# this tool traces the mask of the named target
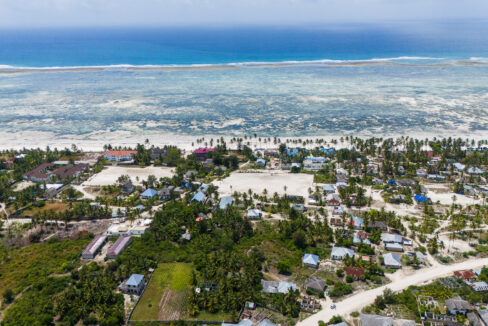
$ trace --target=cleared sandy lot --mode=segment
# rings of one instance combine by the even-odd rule
[[[281,195],[285,195],[285,185],[286,187],[286,194],[291,195],[298,195],[306,198],[308,195],[308,189],[313,187],[313,175],[305,174],[294,174],[278,171],[268,171],[261,173],[233,173],[227,178],[221,181],[215,181],[214,184],[219,187],[219,193],[222,195],[231,195],[234,191],[242,192],[246,192],[250,189],[255,193],[262,194],[265,188],[267,191],[268,195],[272,195],[276,192]]]
[[[131,178],[132,182],[136,185],[142,184],[142,181],[147,179],[148,175],[154,175],[158,179],[162,177],[173,177],[173,169],[166,167],[157,167],[151,166],[142,168],[138,167],[120,166],[108,166],[101,172],[93,176],[82,184],[82,186],[98,186],[111,185],[115,184],[118,178],[122,175],[127,175]]]
[[[429,191],[427,195],[435,204],[438,200],[442,205],[451,205],[453,202],[453,196],[455,195],[456,199],[454,203],[464,205],[472,205],[476,204],[481,203],[481,199],[475,199],[472,197],[467,196],[453,193],[449,188],[447,184],[426,184],[425,186]]]

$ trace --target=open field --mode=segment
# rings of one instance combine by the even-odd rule
[[[61,202],[57,202],[49,203],[51,202],[46,202],[45,206],[39,207],[32,207],[22,212],[22,215],[27,216],[33,216],[37,213],[47,211],[52,211],[56,213],[59,213],[68,209],[70,205]]]
[[[298,195],[306,198],[308,195],[308,189],[313,187],[313,175],[309,174],[295,174],[278,171],[267,171],[262,173],[233,173],[227,178],[223,180],[214,182],[215,185],[219,187],[219,193],[222,195],[231,195],[234,191],[243,192],[247,192],[249,188],[255,193],[262,194],[265,188],[267,191],[268,195],[272,196],[276,192],[281,195],[287,194],[290,195]]]
[[[173,177],[173,169],[166,167],[156,167],[152,166],[143,168],[132,166],[108,166],[101,172],[91,177],[81,185],[84,186],[98,186],[111,185],[115,184],[118,178],[122,175],[129,175],[134,185],[141,185],[143,180],[146,180],[149,175],[154,175],[158,179],[162,177]]]
[[[188,291],[191,286],[193,268],[191,264],[185,263],[163,263],[158,265],[142,297],[136,307],[130,322],[135,322],[138,326],[140,322],[159,321],[184,320],[194,320],[217,321],[230,320],[230,316],[224,313],[213,314],[205,312],[202,312],[194,318],[189,317],[186,310],[186,299]]]
[[[152,277],[132,316],[132,321],[169,320],[176,320],[183,319],[186,315],[185,306],[186,294],[191,284],[192,268],[191,264],[178,263],[159,264]]]

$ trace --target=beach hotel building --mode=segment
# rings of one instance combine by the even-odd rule
[[[134,155],[137,154],[137,151],[106,151],[103,155],[106,160],[115,162],[128,161],[132,160]]]
[[[97,253],[101,247],[105,244],[107,240],[107,236],[101,235],[97,235],[84,250],[82,253],[82,258],[87,259],[94,259]]]

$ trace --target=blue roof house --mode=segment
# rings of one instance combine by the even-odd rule
[[[415,195],[414,198],[417,203],[423,203],[429,200],[427,199],[429,198],[422,196],[424,195],[419,194],[417,195]]]
[[[144,199],[151,199],[159,193],[155,190],[154,189],[148,188],[141,194],[141,198]]]
[[[225,196],[223,197],[222,197],[219,204],[219,208],[223,210],[230,206],[234,203],[234,198],[230,196]]]
[[[305,254],[302,259],[302,263],[306,266],[317,269],[319,266],[319,258],[317,255],[311,254]]]
[[[191,201],[194,201],[203,202],[205,198],[205,194],[202,192],[200,191],[196,193],[193,197]]]
[[[145,284],[144,279],[144,275],[138,274],[132,274],[129,279],[120,285],[119,288],[122,292],[126,294],[130,294],[141,295],[143,291]]]

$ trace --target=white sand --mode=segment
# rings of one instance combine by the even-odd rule
[[[151,166],[143,168],[130,166],[108,166],[101,172],[93,176],[82,184],[83,187],[90,186],[96,186],[111,185],[115,184],[118,178],[122,175],[129,175],[134,185],[141,185],[143,180],[146,180],[149,175],[154,175],[158,179],[162,177],[173,177],[173,169],[166,167],[157,167]]]
[[[298,195],[307,198],[308,196],[308,189],[313,187],[313,175],[305,174],[295,174],[279,171],[263,171],[263,173],[242,173],[234,172],[227,178],[221,181],[215,181],[214,184],[219,187],[219,193],[222,195],[231,195],[234,191],[242,192],[246,192],[250,189],[255,193],[262,194],[265,188],[267,190],[268,196],[272,196],[276,192],[280,195],[285,195],[284,185],[287,187],[286,194],[291,195]]]
[[[47,146],[60,149],[69,148],[74,144],[80,149],[87,151],[102,151],[105,144],[110,144],[113,146],[129,146],[133,147],[139,143],[143,144],[147,138],[151,143],[157,146],[174,145],[186,150],[190,150],[206,145],[203,143],[197,144],[195,139],[204,137],[208,144],[212,137],[214,140],[214,145],[216,145],[215,139],[220,139],[221,135],[180,135],[166,132],[156,133],[146,133],[138,134],[128,131],[110,131],[102,130],[88,134],[79,135],[75,134],[60,135],[50,132],[28,130],[21,132],[14,132],[0,131],[0,150],[4,149],[42,148],[43,150]],[[413,138],[421,139],[437,137],[455,137],[468,138],[477,140],[482,139],[486,139],[486,133],[478,132],[469,132],[463,133],[449,132],[441,133],[389,134],[383,134],[379,131],[373,135],[356,133],[352,136],[358,137],[369,138],[372,136],[379,137],[388,137],[397,138],[403,136],[409,136]],[[345,141],[341,144],[340,137],[349,135],[348,131],[343,134],[326,134],[309,137],[288,137],[276,135],[283,143],[286,139],[293,140],[308,140],[323,139],[328,142],[328,146],[339,148],[349,147],[349,143]],[[271,142],[264,142],[264,136],[259,143],[260,134],[257,138],[253,138],[243,139],[243,144],[247,145],[248,141],[251,148],[276,148],[279,146],[273,143],[273,137],[271,137]],[[224,136],[229,148],[236,148],[236,144],[230,144],[230,140],[234,135]],[[235,132],[235,136],[244,138],[245,132],[239,133]],[[313,148],[317,146],[314,142],[304,147]],[[337,144],[331,146],[330,141],[333,139],[337,140]],[[290,143],[290,147],[298,146],[303,147],[303,145]],[[252,136],[249,131],[248,136]]]

